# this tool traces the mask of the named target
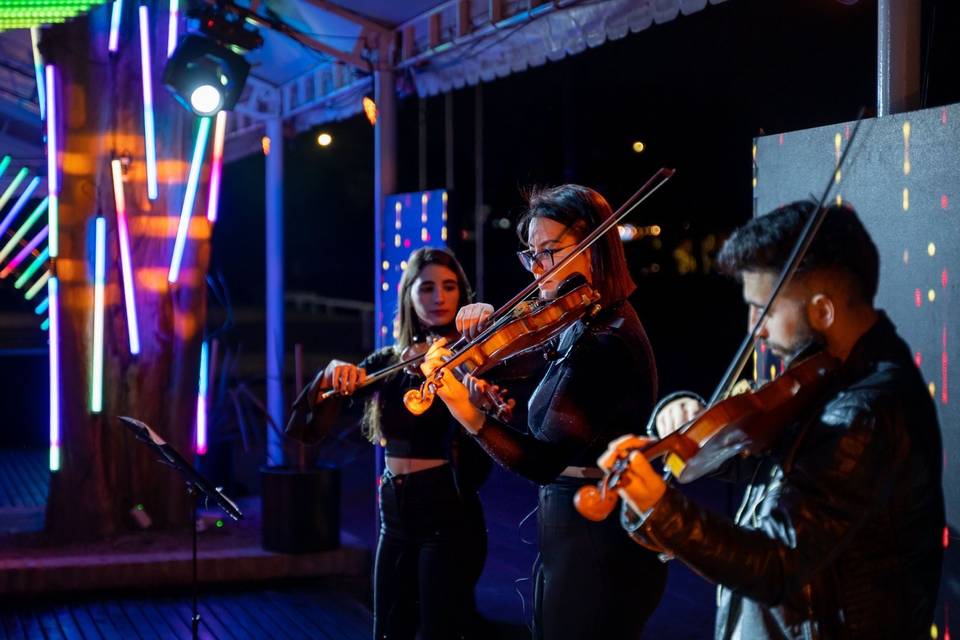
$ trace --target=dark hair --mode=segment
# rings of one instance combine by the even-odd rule
[[[398,308],[394,323],[395,348],[400,352],[407,348],[417,337],[422,337],[425,331],[414,309],[412,297],[410,293],[413,284],[427,265],[438,265],[448,268],[456,275],[459,289],[458,309],[472,301],[473,291],[462,267],[452,252],[445,248],[423,247],[413,251],[410,255],[398,286]]]
[[[587,187],[572,184],[546,188],[531,188],[524,194],[527,202],[527,210],[517,222],[517,232],[522,244],[526,245],[530,223],[536,218],[548,218],[561,224],[580,240],[613,215],[611,207],[601,194]],[[622,243],[617,229],[613,228],[591,246],[591,262],[593,287],[600,293],[603,304],[625,299],[637,288],[627,267]]]
[[[846,205],[830,205],[825,218],[798,269],[798,275],[815,271],[829,272],[846,279],[852,296],[862,302],[872,303],[878,288],[879,272],[879,255],[876,247],[853,208]],[[753,219],[735,231],[723,246],[718,256],[719,269],[730,275],[739,276],[745,271],[781,271],[808,220],[818,206],[813,201],[798,201],[778,208],[765,215]]]

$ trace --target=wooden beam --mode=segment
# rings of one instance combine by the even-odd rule
[[[441,34],[441,13],[435,13],[430,15],[428,25],[428,46],[432,49],[436,47],[440,44]]]
[[[496,24],[503,20],[504,16],[504,4],[503,0],[489,0],[489,15],[491,23]]]
[[[457,37],[460,38],[467,36],[472,30],[472,23],[470,11],[470,4],[469,0],[459,0],[457,8]]]

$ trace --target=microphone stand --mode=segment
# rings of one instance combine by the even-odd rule
[[[120,420],[133,434],[136,439],[143,442],[160,455],[160,462],[177,470],[186,484],[187,493],[191,500],[192,518],[191,524],[192,536],[192,639],[198,640],[200,619],[198,608],[198,565],[197,552],[198,548],[197,519],[200,495],[212,500],[228,515],[235,520],[243,519],[243,515],[235,503],[207,480],[172,447],[165,442],[159,435],[143,422],[126,416],[119,416]]]

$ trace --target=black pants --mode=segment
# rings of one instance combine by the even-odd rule
[[[539,537],[540,555],[534,574],[535,587],[534,637],[538,640],[583,640],[605,638],[633,640],[641,637],[645,622],[660,601],[666,583],[667,566],[652,552],[630,540],[621,527],[616,512],[602,522],[589,521],[579,514],[573,505],[574,494],[588,481],[563,477],[541,488],[539,494]]]
[[[467,530],[464,507],[449,464],[423,471],[396,476],[387,471],[383,474],[380,492],[381,531],[377,551],[374,581],[374,636],[376,640],[414,639],[418,625],[423,640],[459,638],[467,624],[466,609],[472,569],[465,560],[464,551]]]

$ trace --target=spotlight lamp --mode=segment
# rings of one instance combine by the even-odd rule
[[[240,97],[250,66],[242,56],[214,41],[199,35],[191,34],[183,38],[168,61],[163,76],[164,83],[182,105],[199,116],[211,116],[222,110],[231,110]]]

